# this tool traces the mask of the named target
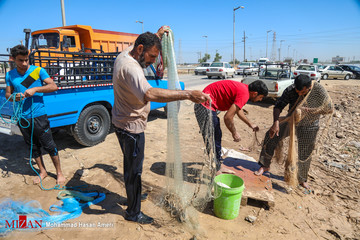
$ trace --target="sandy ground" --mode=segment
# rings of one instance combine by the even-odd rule
[[[150,192],[148,200],[142,203],[142,211],[155,218],[156,223],[152,225],[141,225],[124,220],[124,212],[126,208],[123,204],[126,198],[123,179],[122,155],[115,133],[110,133],[104,142],[92,147],[81,147],[72,137],[61,131],[53,137],[58,145],[63,171],[68,181],[68,186],[88,185],[86,190],[106,192],[106,200],[85,210],[81,216],[68,222],[77,224],[77,227],[64,227],[32,232],[15,231],[5,237],[7,239],[165,239],[360,239],[360,196],[359,192],[360,180],[360,167],[353,172],[324,166],[319,159],[314,159],[310,171],[309,183],[314,191],[310,195],[298,190],[288,194],[283,179],[283,167],[274,163],[270,171],[274,187],[275,207],[268,209],[261,202],[249,201],[248,205],[241,207],[239,216],[233,220],[223,220],[214,216],[211,201],[204,212],[198,213],[199,229],[195,232],[190,230],[172,218],[159,204],[159,196],[163,193],[167,179],[165,175],[167,121],[162,111],[153,111],[150,116],[146,134],[146,145],[143,178],[144,191]],[[12,136],[0,135],[0,163],[1,173],[0,184],[1,188],[0,199],[9,198],[16,200],[35,200],[40,202],[44,210],[48,211],[49,207],[57,202],[58,190],[44,191],[31,183],[35,173],[30,169],[26,146],[21,136]],[[345,96],[353,96],[354,112],[348,121],[359,122],[359,111],[360,93],[359,80],[330,80],[321,82],[330,92],[334,103],[340,105]],[[266,130],[271,126],[273,101],[267,101],[257,104],[249,104],[244,107],[249,113],[247,117],[260,126],[259,140],[262,140]],[[240,152],[240,146],[247,147],[252,139],[252,131],[240,120],[236,118],[236,126],[241,133],[242,139],[241,143],[234,143],[222,120],[223,138],[223,146]],[[182,134],[189,136],[187,146],[200,146],[196,122],[189,117],[188,127],[181,128]],[[49,157],[45,155],[44,160],[50,175],[44,181],[44,187],[52,187],[55,183],[54,168]],[[258,215],[258,219],[252,224],[244,220],[247,215]],[[245,153],[257,159],[260,147]],[[359,141],[359,135],[351,136],[345,134],[345,139]],[[359,160],[359,149],[350,153]],[[97,225],[103,223],[103,228]]]

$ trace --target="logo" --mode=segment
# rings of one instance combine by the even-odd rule
[[[19,215],[19,219],[17,220],[11,220],[10,222],[7,220],[5,220],[5,228],[18,229],[27,229],[42,228],[42,220],[27,220],[27,216],[25,215]]]

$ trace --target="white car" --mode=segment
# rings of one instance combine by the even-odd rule
[[[235,77],[235,69],[227,62],[214,62],[207,68],[206,73],[206,74],[209,79],[214,76],[214,77],[218,77],[224,79],[228,78],[229,76],[234,77]]]
[[[239,66],[238,64],[238,69],[236,70],[236,74],[241,75],[241,74],[246,75],[251,75],[258,72],[259,70],[259,68],[257,64],[253,62],[242,62]]]
[[[315,80],[318,82],[320,82],[321,77],[321,73],[320,73],[317,65],[302,64],[301,66],[300,64],[294,72],[295,77],[301,75],[306,75],[310,77],[312,79],[310,80]]]
[[[200,66],[196,67],[194,71],[195,75],[201,74],[205,75],[206,73],[207,68],[210,67],[211,63],[205,62],[203,63],[201,63]]]

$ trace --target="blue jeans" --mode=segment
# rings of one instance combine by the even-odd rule
[[[115,127],[116,134],[121,147],[123,153],[124,169],[124,179],[127,197],[127,203],[128,205],[125,218],[129,220],[136,221],[140,213],[141,205],[141,193],[142,189],[141,176],[143,167],[144,155],[145,140],[145,136],[144,132],[138,134],[134,134],[121,129]]]

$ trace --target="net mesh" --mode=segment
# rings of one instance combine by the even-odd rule
[[[278,162],[285,162],[285,181],[291,186],[295,186],[300,182],[306,182],[312,158],[321,154],[323,143],[332,119],[332,115],[333,107],[331,99],[324,87],[319,83],[313,81],[311,91],[303,98],[299,98],[297,103],[285,118],[280,121],[280,140],[275,151],[275,156]],[[288,135],[290,138],[285,139]],[[287,150],[287,154],[283,153]]]
[[[167,151],[166,174],[167,178],[166,191],[163,201],[165,209],[170,212],[171,216],[184,223],[193,229],[198,229],[197,211],[202,211],[211,199],[212,182],[215,174],[214,157],[214,152],[213,133],[212,133],[210,112],[206,111],[197,115],[209,121],[202,122],[199,126],[194,111],[194,104],[189,101],[183,101],[181,102],[170,102],[167,106]],[[172,32],[170,29],[168,34],[164,34],[162,42],[164,62],[167,66],[168,72],[168,84],[169,89],[178,89],[180,86],[176,66]],[[181,134],[181,129],[187,129],[191,128],[191,134]],[[201,125],[201,130],[206,133],[204,140],[199,127]],[[206,148],[204,143],[206,141]]]

